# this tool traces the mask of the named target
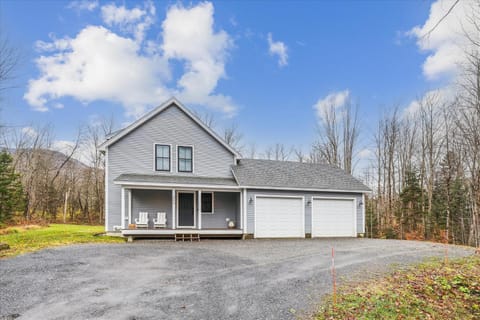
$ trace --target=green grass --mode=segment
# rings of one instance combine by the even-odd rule
[[[480,319],[480,257],[475,256],[450,261],[446,264],[439,261],[432,261],[401,271],[397,271],[382,279],[363,283],[353,287],[342,287],[337,294],[337,302],[333,305],[333,296],[328,297],[316,317],[317,320],[326,319],[466,319]]]
[[[12,227],[6,229],[0,230],[0,243],[7,243],[11,249],[0,251],[0,258],[10,257],[25,253],[39,250],[45,248],[72,244],[85,243],[116,243],[125,241],[123,238],[98,235],[104,232],[104,226],[98,226],[74,225],[64,224],[53,224],[43,227],[38,226]]]

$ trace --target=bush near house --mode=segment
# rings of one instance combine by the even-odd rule
[[[425,263],[407,270],[397,271],[381,280],[365,283],[352,288],[342,288],[337,295],[337,304],[333,304],[332,297],[327,298],[325,305],[320,310],[316,317],[317,320],[324,319],[463,319],[480,319],[480,256],[472,256],[445,263],[438,261]]]
[[[8,244],[10,248],[5,250],[0,250],[0,258],[13,256],[46,248],[71,244],[88,243],[121,243],[126,241],[122,238],[103,235],[104,230],[104,226],[75,225],[63,224],[52,224],[48,226],[29,225],[25,226],[11,227],[0,230],[0,243],[4,243]]]

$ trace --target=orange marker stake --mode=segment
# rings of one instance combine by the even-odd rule
[[[332,264],[331,269],[333,288],[333,301],[334,307],[336,304],[336,275],[335,270],[334,253],[334,249],[332,246],[331,256],[332,254]]]

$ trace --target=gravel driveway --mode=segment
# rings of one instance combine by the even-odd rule
[[[240,319],[289,319],[312,312],[322,295],[331,291],[330,265],[331,246],[335,247],[337,276],[346,280],[365,279],[389,270],[390,266],[421,261],[427,257],[444,255],[445,247],[438,244],[409,241],[359,239],[306,239],[302,240],[208,240],[197,243],[178,243],[167,241],[148,241],[123,244],[78,245],[44,250],[10,259],[0,260],[0,319],[10,319],[18,316],[22,319]],[[462,256],[474,253],[472,249],[450,246],[448,250],[449,256]]]

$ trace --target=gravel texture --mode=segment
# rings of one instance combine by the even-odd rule
[[[444,257],[446,246],[427,242],[360,239],[305,239],[299,240],[206,240],[199,242],[145,241],[123,244],[104,244],[78,245],[45,250],[9,259],[0,260],[0,319],[118,319],[291,319],[313,312],[322,295],[331,292],[331,247],[335,248],[335,263],[339,281],[370,279],[395,267],[400,267],[435,256]],[[473,248],[448,246],[448,257],[464,256],[474,253]]]

